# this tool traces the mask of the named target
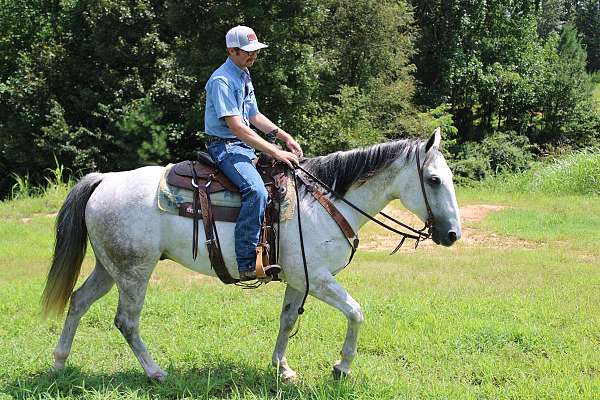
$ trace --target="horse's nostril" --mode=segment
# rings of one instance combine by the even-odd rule
[[[448,234],[448,239],[453,242],[457,240],[457,236],[456,232],[452,231],[451,230]]]

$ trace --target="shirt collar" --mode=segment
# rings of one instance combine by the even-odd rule
[[[228,57],[225,63],[231,72],[238,76],[244,80],[245,75],[246,76],[250,79],[250,75],[248,70],[246,69],[242,69],[239,67]]]

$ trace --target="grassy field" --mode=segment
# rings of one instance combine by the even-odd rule
[[[50,193],[44,199],[26,199],[0,205],[0,399],[21,398],[51,399],[68,398],[103,399],[207,398],[364,399],[420,398],[433,399],[591,399],[600,397],[600,197],[574,197],[495,193],[472,189],[458,190],[460,205],[491,204],[506,206],[479,221],[465,221],[465,227],[490,241],[470,242],[466,239],[449,249],[429,245],[389,257],[384,251],[359,252],[354,262],[338,279],[362,305],[366,318],[360,337],[358,354],[350,377],[340,382],[333,381],[329,371],[340,350],[347,323],[340,313],[313,299],[308,300],[299,335],[290,341],[288,360],[301,377],[295,384],[282,384],[270,365],[284,286],[272,283],[254,292],[228,287],[169,262],[161,262],[153,278],[142,317],[142,335],[159,364],[170,373],[165,384],[150,383],[112,321],[116,306],[116,289],[94,305],[80,325],[65,372],[48,373],[62,321],[41,321],[38,316],[41,290],[53,243],[52,224],[61,193]],[[90,271],[92,261],[88,254],[82,278]],[[376,230],[367,226],[362,237],[373,236]]]

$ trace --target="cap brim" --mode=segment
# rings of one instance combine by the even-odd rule
[[[241,47],[240,48],[245,51],[250,51],[248,52],[254,51],[268,47],[268,45],[258,42],[257,42]]]

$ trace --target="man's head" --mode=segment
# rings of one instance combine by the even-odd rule
[[[259,42],[255,33],[251,28],[243,26],[236,26],[228,31],[226,35],[226,44],[228,54],[232,61],[241,68],[247,68],[252,66],[256,59],[260,49],[268,47],[267,45]]]

